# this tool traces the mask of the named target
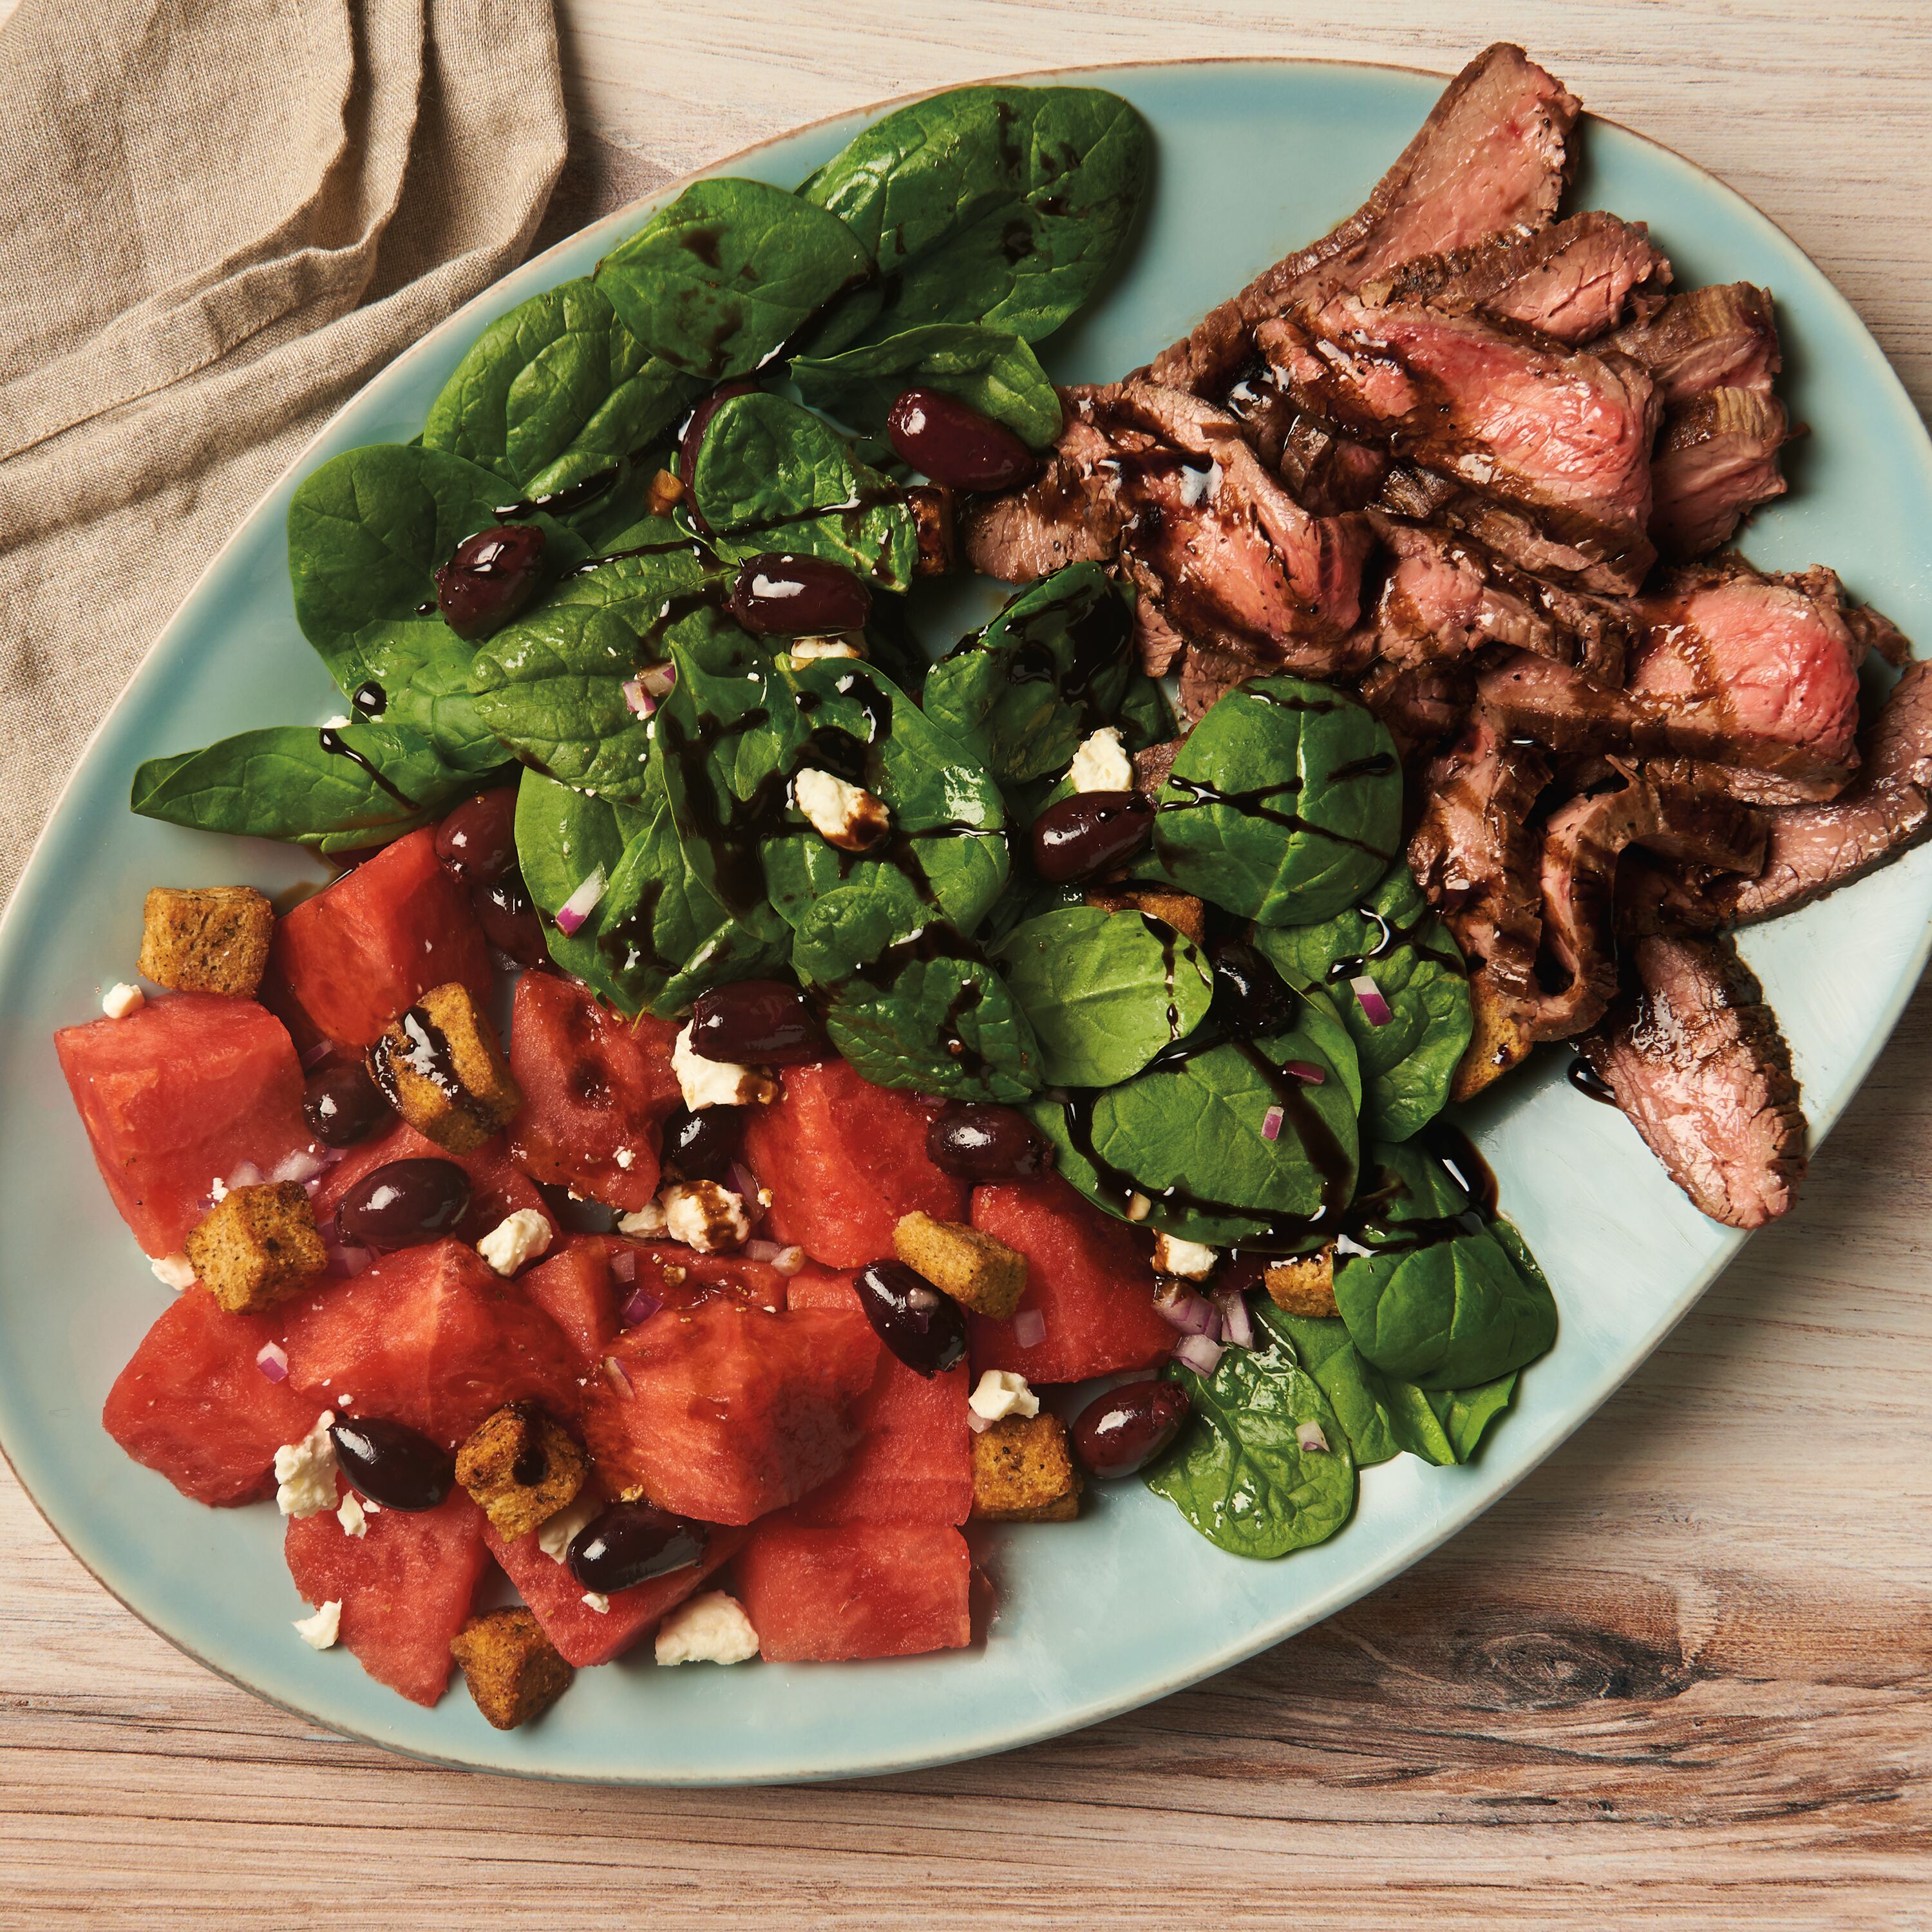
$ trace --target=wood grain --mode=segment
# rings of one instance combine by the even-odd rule
[[[0,1486],[0,1926],[442,1928],[636,1925],[1396,1926],[1927,1927],[1932,1921],[1932,995],[1926,992],[1815,1167],[1798,1212],[1759,1239],[1628,1387],[1520,1489],[1432,1559],[1325,1625],[1208,1684],[1087,1732],[986,1763],[832,1788],[686,1794],[548,1786],[431,1770],[333,1738],[208,1676],[122,1612],[69,1558],[8,1479]],[[565,0],[562,26],[575,146],[549,237],[679,172],[790,124],[906,90],[1040,66],[1196,55],[1329,55],[1452,68],[1488,38],[1516,36],[1601,111],[1678,147],[1755,199],[1812,253],[1860,309],[1924,406],[1931,398],[1932,13],[1920,0],[1427,4],[1262,6],[845,0],[809,14],[767,0],[642,9],[617,0]]]

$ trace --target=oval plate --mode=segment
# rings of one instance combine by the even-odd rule
[[[588,270],[670,190],[564,242],[490,290],[388,368],[342,412],[214,559],[88,747],[0,927],[0,1222],[8,1232],[0,1304],[0,1446],[57,1533],[116,1597],[172,1641],[233,1681],[338,1731],[464,1766],[604,1781],[705,1784],[856,1777],[997,1751],[1087,1724],[1198,1681],[1330,1615],[1412,1564],[1508,1490],[1627,1378],[1736,1252],[1742,1238],[1697,1215],[1616,1113],[1574,1094],[1552,1054],[1466,1117],[1502,1180],[1502,1197],[1556,1285],[1563,1328],[1474,1466],[1439,1470],[1406,1456],[1365,1472],[1354,1520],[1328,1544],[1270,1564],[1226,1556],[1135,1483],[1094,1492],[1079,1522],[975,1536],[1000,1605],[985,1645],[968,1653],[859,1665],[658,1671],[648,1650],[584,1678],[541,1723],[509,1734],[491,1730],[459,1688],[426,1712],[368,1678],[346,1652],[313,1653],[290,1627],[305,1610],[286,1573],[274,1509],[205,1510],[124,1459],[97,1419],[111,1381],[166,1301],[101,1187],[50,1047],[52,1031],[98,1011],[91,989],[130,970],[147,886],[250,880],[271,891],[316,872],[290,849],[194,834],[131,817],[125,800],[137,761],[257,725],[325,717],[340,702],[293,622],[284,524],[296,479],[343,449],[414,436],[446,376],[484,325],[536,291]],[[1146,231],[1117,287],[1047,350],[1058,380],[1106,380],[1142,362],[1260,268],[1352,210],[1423,119],[1444,82],[1418,73],[1344,64],[1209,62],[1039,76],[1098,82],[1136,102],[1157,134],[1160,171]],[[1612,124],[1589,122],[1576,202],[1648,220],[1684,285],[1743,278],[1774,289],[1789,370],[1783,393],[1814,434],[1789,452],[1793,492],[1749,527],[1748,553],[1769,568],[1828,562],[1912,634],[1932,638],[1932,580],[1918,562],[1932,520],[1932,448],[1906,392],[1845,301],[1772,223],[1684,159]],[[1879,876],[1744,940],[1790,1037],[1815,1133],[1828,1130],[1888,1034],[1926,959],[1932,848]],[[873,116],[868,111],[790,134],[714,170],[794,185]]]

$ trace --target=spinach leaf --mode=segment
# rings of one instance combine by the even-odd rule
[[[548,949],[556,963],[615,1003],[622,992],[597,945],[592,925],[568,936],[550,922],[566,900],[592,873],[601,870],[608,880],[617,868],[638,817],[629,807],[583,793],[526,769],[520,782],[514,827],[519,865],[532,901],[547,916],[543,928]]]
[[[1550,1291],[1523,1249],[1507,1222],[1484,1221],[1472,1199],[1440,1161],[1412,1144],[1376,1147],[1371,1171],[1378,1187],[1394,1190],[1387,1209],[1358,1234],[1352,1252],[1338,1258],[1334,1286],[1340,1312],[1358,1349],[1372,1365],[1426,1389],[1456,1390],[1491,1382],[1544,1354],[1556,1338],[1558,1313]]]
[[[1253,1318],[1264,1329],[1291,1345],[1298,1360],[1317,1382],[1342,1424],[1358,1468],[1390,1460],[1406,1445],[1397,1439],[1377,1372],[1366,1365],[1350,1340],[1345,1323],[1334,1317],[1313,1317],[1290,1313],[1258,1296],[1252,1310]]]
[[[1516,1388],[1519,1375],[1514,1372],[1472,1389],[1428,1392],[1428,1399],[1459,1463],[1472,1460],[1490,1424],[1510,1405]]]
[[[1051,445],[1060,434],[1063,418],[1058,396],[1026,340],[1014,333],[968,323],[938,323],[920,326],[826,357],[795,357],[788,372],[808,404],[828,410],[861,429],[880,430],[897,397],[910,388],[929,388],[957,397],[982,415],[1004,424],[1036,449]]]
[[[454,453],[506,478],[527,496],[556,491],[639,453],[661,436],[702,390],[698,381],[646,351],[620,320],[604,291],[590,278],[580,278],[537,294],[489,326],[472,346],[430,409],[422,438],[427,447]]]
[[[1175,1364],[1166,1372],[1187,1390],[1195,1413],[1173,1448],[1143,1479],[1151,1490],[1168,1498],[1201,1534],[1232,1554],[1270,1559],[1324,1541],[1345,1524],[1355,1503],[1357,1466],[1348,1436],[1317,1382],[1295,1363],[1293,1350],[1276,1340],[1265,1348],[1227,1348],[1210,1378]],[[1298,1425],[1318,1426],[1329,1447],[1302,1448],[1297,1436]]]
[[[1154,848],[1159,865],[1178,887],[1263,925],[1304,924],[1329,918],[1356,901],[1381,878],[1400,846],[1402,778],[1387,730],[1358,701],[1333,688],[1279,676],[1238,686],[1216,703],[1188,735],[1160,796]]]
[[[1294,984],[1334,984],[1340,1012],[1354,1040],[1364,1077],[1362,1131],[1370,1138],[1403,1141],[1442,1110],[1473,1028],[1468,987],[1460,952],[1445,926],[1430,911],[1404,860],[1398,860],[1359,908],[1349,908],[1318,924],[1256,928],[1256,944]],[[1371,976],[1390,1009],[1391,1018],[1380,1027],[1370,1022],[1354,994],[1334,981],[1360,972]]]
[[[993,956],[1040,1042],[1040,1074],[1046,1084],[1071,1087],[1109,1087],[1138,1072],[1158,1051],[1191,1033],[1206,1016],[1212,992],[1212,973],[1192,944],[1172,929],[1135,913],[1116,914],[1080,905],[1027,920],[994,950]]]
[[[674,368],[712,383],[760,368],[840,292],[869,283],[874,271],[865,247],[838,217],[814,202],[758,181],[728,178],[698,181],[598,263],[595,280],[638,344]]]
[[[964,1100],[1018,1102],[1040,1087],[1040,1051],[1027,1016],[992,966],[963,950],[886,963],[891,975],[880,985],[877,971],[854,976],[836,986],[824,1014],[828,1035],[841,1054],[873,1083]]]
[[[445,765],[456,772],[482,772],[504,763],[506,750],[477,712],[470,689],[473,648],[457,637],[440,618],[412,618],[373,622],[361,629],[341,651],[332,668],[345,688],[354,692],[374,684],[382,694],[380,709],[369,715],[388,728],[408,728],[429,741]]]
[[[386,842],[425,823],[474,784],[473,778],[449,772],[426,739],[414,730],[377,724],[351,724],[333,733],[356,756],[328,751],[316,728],[283,726],[245,732],[194,752],[148,760],[137,768],[130,791],[130,806],[137,814],[195,829],[299,842],[326,854],[356,850]],[[381,774],[380,781],[358,759]]]
[[[722,556],[736,562],[775,550],[826,558],[894,591],[908,587],[917,561],[917,529],[902,492],[880,472],[857,461],[842,439],[822,418],[782,398],[761,392],[726,400],[706,428],[691,484],[695,502],[713,532],[712,546]]]
[[[1118,96],[1089,88],[967,88],[910,104],[868,127],[801,187],[800,196],[841,217],[878,261],[884,297],[854,304],[855,314],[878,307],[872,333],[882,338],[926,322],[980,323],[1039,341],[1086,302],[1120,253],[1139,207],[1150,172],[1152,141],[1139,114]]]

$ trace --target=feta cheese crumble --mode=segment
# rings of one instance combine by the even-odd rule
[[[658,1198],[664,1211],[666,1230],[672,1239],[705,1254],[737,1248],[749,1237],[751,1228],[742,1196],[713,1180],[675,1184],[664,1190]]]
[[[842,636],[801,637],[793,640],[788,647],[788,655],[795,663],[830,658],[862,658],[863,652],[849,639]]]
[[[566,1562],[570,1543],[598,1514],[602,1505],[596,1498],[580,1491],[576,1499],[548,1518],[536,1530],[538,1546],[542,1552],[560,1564]]]
[[[1028,1418],[1038,1415],[1040,1402],[1022,1375],[1012,1370],[987,1370],[969,1396],[969,1407],[972,1412],[986,1421],[996,1421],[1012,1414]]]
[[[158,1280],[177,1292],[186,1289],[196,1279],[194,1268],[184,1252],[176,1252],[151,1260],[151,1270]]]
[[[674,1040],[671,1063],[687,1109],[695,1112],[709,1106],[767,1103],[778,1097],[777,1082],[751,1066],[710,1059],[696,1052],[692,1039],[692,1023],[687,1022]]]
[[[308,1434],[298,1442],[282,1445],[274,1452],[274,1472],[278,1484],[276,1501],[283,1516],[303,1519],[337,1507],[337,1460],[329,1430],[334,1419],[332,1411],[324,1410]]]
[[[146,997],[140,986],[126,982],[116,982],[107,989],[102,999],[102,1010],[107,1017],[117,1019],[128,1016],[142,1008],[146,1004]]]
[[[342,1606],[340,1600],[328,1600],[307,1618],[293,1620],[293,1628],[304,1642],[319,1652],[332,1648],[338,1641]]]
[[[618,1223],[619,1232],[626,1235],[647,1238],[658,1237],[664,1232],[666,1219],[664,1208],[655,1198],[640,1208],[620,1216]]]
[[[586,1606],[596,1613],[601,1615],[608,1614],[610,1606],[608,1595],[600,1592],[590,1592],[584,1593],[581,1600]]]
[[[864,850],[875,844],[890,828],[890,816],[885,805],[872,794],[830,772],[807,766],[798,772],[793,782],[793,798],[801,813],[828,843],[839,849],[855,852]]]
[[[694,1595],[669,1613],[658,1628],[655,1642],[656,1660],[660,1666],[674,1666],[691,1662],[740,1663],[757,1657],[759,1649],[759,1637],[740,1604],[721,1589]]]
[[[1078,746],[1066,775],[1076,793],[1132,790],[1133,772],[1118,728],[1108,726],[1093,732]]]
[[[356,1540],[365,1539],[367,1533],[366,1514],[361,1500],[352,1490],[344,1492],[336,1514],[344,1535]]]
[[[1180,1239],[1157,1231],[1154,1236],[1153,1264],[1155,1272],[1195,1281],[1204,1280],[1212,1271],[1218,1258],[1217,1250],[1210,1246]]]
[[[547,1252],[552,1241],[551,1228],[547,1218],[537,1209],[518,1209],[501,1221],[477,1244],[477,1252],[495,1272],[505,1277],[514,1276],[528,1261]]]

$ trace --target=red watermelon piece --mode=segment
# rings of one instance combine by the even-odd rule
[[[400,1118],[387,1132],[356,1146],[322,1178],[314,1201],[318,1222],[329,1238],[334,1239],[335,1210],[350,1188],[379,1167],[402,1160],[431,1158],[452,1162],[464,1168],[471,1180],[472,1197],[465,1215],[454,1232],[455,1238],[472,1245],[510,1214],[526,1208],[542,1212],[556,1229],[556,1220],[537,1187],[509,1159],[502,1137],[496,1136],[470,1153],[458,1155],[431,1142]]]
[[[281,1323],[269,1316],[227,1313],[200,1286],[186,1289],[154,1324],[110,1390],[102,1416],[106,1430],[134,1461],[165,1476],[185,1496],[214,1506],[246,1504],[274,1494],[273,1460],[276,1449],[307,1434],[322,1406],[313,1394],[269,1381],[256,1365],[257,1354],[266,1343],[280,1340]]]
[[[571,1234],[541,1263],[525,1270],[516,1279],[529,1299],[555,1323],[579,1358],[580,1369],[598,1364],[618,1332],[617,1311],[628,1289],[620,1294],[613,1278],[609,1250],[615,1244],[607,1237]]]
[[[975,1376],[990,1367],[1018,1370],[1034,1384],[1064,1383],[1159,1364],[1171,1353],[1175,1333],[1154,1308],[1150,1236],[1100,1211],[1057,1174],[1046,1174],[1026,1180],[981,1186],[973,1192],[972,1225],[1024,1254],[1028,1262],[1028,1286],[1016,1315],[1036,1310],[1045,1321],[1044,1338],[1030,1347],[1017,1342],[1012,1322],[973,1317],[971,1360]]]
[[[912,1654],[966,1646],[971,1640],[970,1602],[970,1559],[966,1542],[956,1528],[937,1525],[879,1524],[817,1528],[775,1520],[758,1526],[734,1564],[738,1595],[759,1637],[762,1655],[770,1661],[835,1661]]]
[[[599,1613],[584,1603],[584,1589],[565,1565],[547,1556],[538,1546],[536,1530],[506,1544],[485,1522],[488,1547],[565,1660],[580,1667],[607,1663],[623,1653],[656,1627],[673,1608],[692,1594],[736,1552],[747,1534],[742,1529],[721,1528],[712,1531],[700,1563],[610,1595],[608,1611]]]
[[[214,1184],[250,1162],[266,1176],[313,1144],[302,1109],[303,1077],[295,1048],[284,1025],[254,1000],[190,992],[154,999],[124,1019],[103,1018],[56,1032],[54,1045],[102,1174],[117,1208],[146,1253],[158,1257],[180,1251]]]
[[[790,1520],[818,1526],[862,1522],[962,1523],[970,1514],[972,1485],[967,1402],[970,1384],[965,1365],[928,1378],[914,1371],[881,1346],[872,1387],[854,1409],[863,1435],[843,1470],[789,1510]],[[808,1270],[790,1282],[790,1307],[844,1310],[864,1319],[850,1278]]]
[[[346,1046],[367,1047],[427,989],[460,980],[482,1001],[490,994],[491,970],[486,942],[464,890],[436,857],[434,830],[425,827],[397,841],[278,920],[270,960],[292,996],[324,1036]]]
[[[579,1195],[630,1211],[645,1206],[658,1190],[662,1122],[681,1101],[681,1091],[670,1061],[676,1026],[646,1015],[627,1021],[578,982],[548,972],[532,971],[519,980],[514,998],[509,1051],[512,1066],[525,1100],[511,1130],[513,1156],[536,1180],[566,1186]]]
[[[782,1099],[768,1106],[752,1109],[744,1142],[746,1162],[773,1196],[765,1227],[772,1240],[801,1245],[812,1259],[830,1268],[856,1268],[892,1253],[892,1231],[900,1217],[917,1209],[955,1222],[965,1218],[965,1184],[944,1174],[926,1156],[926,1131],[938,1102],[868,1082],[843,1059],[783,1069]]]
[[[498,1277],[466,1245],[446,1240],[386,1255],[362,1274],[299,1295],[289,1307],[285,1336],[292,1384],[310,1391],[350,1392],[353,1413],[399,1420],[454,1448],[495,1408],[518,1400],[534,1400],[562,1418],[575,1414],[580,1366],[566,1338],[515,1282]]]
[[[788,1279],[773,1265],[738,1254],[705,1254],[670,1242],[632,1243],[620,1240],[613,1243],[616,1267],[622,1268],[626,1254],[630,1256],[631,1280],[618,1282],[620,1307],[638,1288],[656,1297],[666,1309],[688,1309],[713,1298],[730,1298],[757,1305],[770,1312],[782,1312],[788,1304]]]
[[[607,1490],[644,1494],[661,1508],[710,1523],[742,1524],[791,1502],[835,1474],[860,1436],[852,1406],[871,1385],[879,1344],[863,1318],[820,1310],[778,1315],[734,1299],[712,1298],[686,1311],[668,1309],[624,1334],[610,1351],[629,1386],[622,1389],[609,1372],[592,1378],[582,1394],[584,1436]]]
[[[460,1487],[434,1510],[410,1513],[388,1509],[368,1516],[364,1537],[350,1538],[331,1511],[289,1521],[285,1537],[285,1558],[299,1593],[313,1606],[336,1600],[342,1604],[338,1640],[356,1657],[369,1674],[418,1704],[433,1707],[445,1690],[454,1662],[448,1646],[469,1614],[477,1586],[488,1562],[482,1511]]]

